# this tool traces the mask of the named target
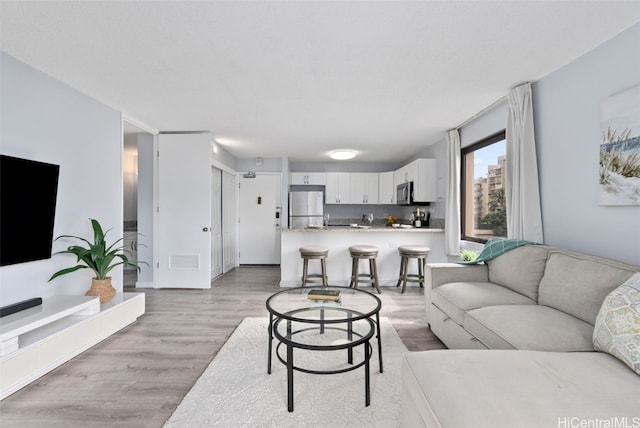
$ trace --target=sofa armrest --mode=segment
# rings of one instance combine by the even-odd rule
[[[471,265],[464,265],[453,263],[427,263],[425,275],[426,287],[430,290],[444,284],[455,282],[488,282],[488,266],[483,264]]]
[[[488,282],[488,266],[483,264],[471,265],[463,265],[455,263],[427,263],[424,274],[425,283],[424,288],[426,319],[428,324],[430,320],[431,293],[433,289],[441,285],[454,282]]]

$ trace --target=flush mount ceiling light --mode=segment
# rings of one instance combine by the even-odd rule
[[[346,160],[354,158],[356,155],[355,151],[349,150],[337,150],[330,152],[329,155],[332,159],[339,160]]]

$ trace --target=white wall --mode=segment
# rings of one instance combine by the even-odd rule
[[[533,97],[535,117],[535,128],[539,161],[542,211],[545,242],[551,245],[582,251],[640,265],[640,206],[615,207],[598,205],[599,145],[601,141],[599,114],[601,103],[609,96],[633,86],[640,84],[640,23],[533,85]]]
[[[508,105],[505,99],[482,114],[477,118],[460,128],[461,149],[466,147],[505,129],[506,128],[508,113]],[[438,218],[444,218],[445,214],[445,206],[447,162],[447,152],[446,139],[444,138],[428,146],[414,157],[415,159],[420,158],[431,158],[436,159],[436,165],[437,189],[438,201],[431,204],[434,215]]]
[[[211,159],[235,171],[239,171],[236,158],[224,149],[217,143],[213,141],[212,148],[212,154]]]
[[[256,163],[256,158],[238,158],[236,162],[237,170],[240,173],[245,173],[249,171],[258,172],[283,172],[284,166],[283,158],[286,162],[286,158],[278,157],[274,157],[272,158],[262,158],[262,165],[258,166]]]
[[[122,146],[121,114],[1,52],[0,55],[0,153],[61,165],[54,231],[54,237],[63,234],[92,236],[89,218],[96,218],[107,228],[111,228],[110,238],[120,238],[122,234],[123,213]],[[57,270],[74,265],[75,259],[67,255],[56,255],[52,259],[2,267],[0,269],[0,306],[33,297],[48,297],[54,295],[82,295],[90,286],[91,271],[85,270],[61,277],[48,284],[48,278]],[[114,287],[122,291],[122,269],[112,270]],[[54,241],[54,252],[66,248],[70,242]]]
[[[508,104],[505,99],[495,105],[484,113],[478,118],[472,121],[460,128],[461,149],[467,147],[501,131],[506,129],[508,114]]]
[[[640,207],[598,207],[599,146],[601,135],[599,120],[600,104],[609,96],[640,83],[640,58],[637,53],[640,42],[640,23],[553,73],[533,84],[533,103],[544,233],[546,244],[612,258],[640,266]],[[506,128],[508,105],[502,102],[460,129],[461,146],[465,147]],[[440,146],[446,147],[443,140],[431,146],[440,163]]]

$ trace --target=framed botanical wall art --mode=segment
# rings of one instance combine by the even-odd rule
[[[602,132],[602,142],[600,146],[599,193],[599,205],[606,206],[640,205],[640,85],[607,98],[602,104],[600,121]]]

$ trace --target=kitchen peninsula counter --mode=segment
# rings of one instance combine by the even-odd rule
[[[398,278],[400,259],[397,248],[402,245],[421,245],[431,248],[426,262],[446,262],[447,258],[444,251],[444,230],[440,228],[397,228],[373,225],[369,227],[329,226],[285,229],[281,230],[281,286],[297,286],[301,285],[302,265],[299,248],[305,246],[322,246],[329,249],[327,260],[327,272],[329,284],[348,286],[351,273],[351,259],[348,248],[353,245],[372,245],[378,247],[379,251],[377,261],[379,282],[381,286],[393,286],[394,291]],[[319,272],[319,262],[310,260],[309,273]],[[411,273],[417,270],[417,262],[412,260],[409,267]],[[368,265],[362,262],[361,271],[368,272]],[[418,283],[412,283],[407,285],[417,287]],[[369,287],[365,283],[362,287]]]
[[[347,231],[352,232],[406,232],[411,233],[422,232],[443,233],[445,230],[438,228],[431,228],[427,227],[423,228],[409,227],[400,227],[396,228],[385,226],[377,226],[360,226],[356,227],[346,226],[329,226],[297,228],[290,228],[281,230],[284,232],[343,232]]]

